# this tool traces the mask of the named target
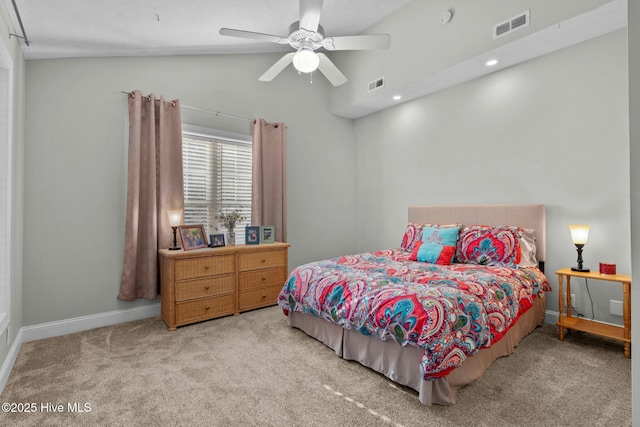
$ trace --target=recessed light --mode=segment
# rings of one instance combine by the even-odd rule
[[[493,66],[497,64],[498,62],[498,60],[494,59],[490,59],[492,60],[488,60],[485,64],[487,66]]]
[[[398,95],[394,95],[396,96],[393,96],[393,100],[397,101],[403,98],[401,97],[403,96]]]

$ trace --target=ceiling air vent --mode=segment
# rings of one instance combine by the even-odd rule
[[[528,27],[530,24],[530,10],[529,10],[498,24],[493,27],[493,40],[497,39],[517,30]]]
[[[368,84],[368,91],[370,92],[374,90],[378,89],[384,86],[384,77],[379,78],[369,83]]]

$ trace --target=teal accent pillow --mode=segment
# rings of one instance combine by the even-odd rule
[[[456,246],[458,238],[460,227],[441,228],[431,227],[423,227],[422,234],[422,241],[426,244],[435,244],[443,246]]]
[[[447,265],[452,262],[458,238],[460,227],[441,228],[431,227],[423,227],[422,243],[419,247],[417,254],[417,261],[443,265]]]

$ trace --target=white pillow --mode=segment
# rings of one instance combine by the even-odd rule
[[[527,229],[523,229],[522,234],[520,241],[521,253],[521,258],[519,266],[524,267],[538,267],[538,261],[536,257],[536,241],[533,229]]]

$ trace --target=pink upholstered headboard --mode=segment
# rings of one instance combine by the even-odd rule
[[[442,224],[459,223],[463,225],[471,225],[480,224],[494,226],[518,226],[535,230],[537,260],[544,262],[546,258],[546,225],[545,206],[541,204],[524,204],[520,205],[451,205],[429,206],[410,206],[408,212],[408,222],[421,223]]]

